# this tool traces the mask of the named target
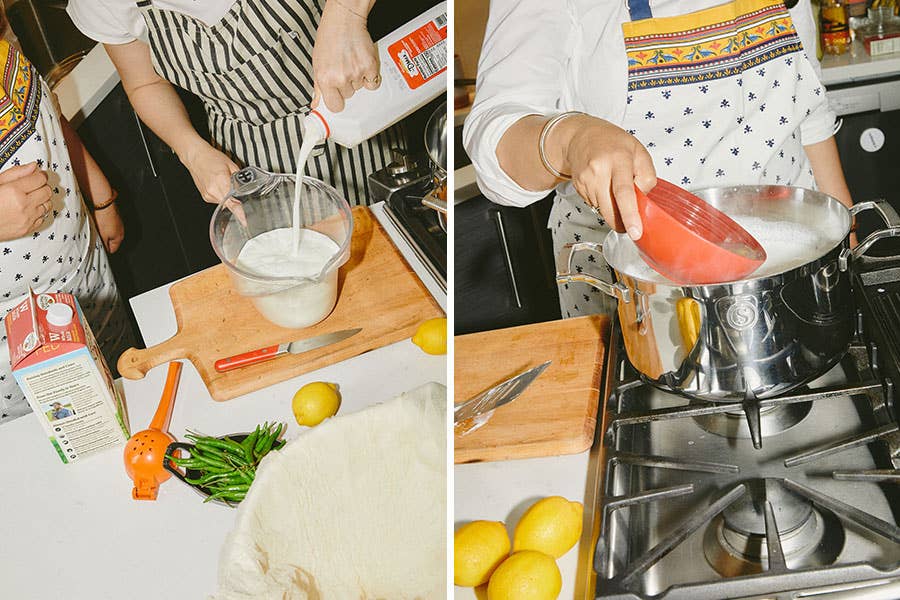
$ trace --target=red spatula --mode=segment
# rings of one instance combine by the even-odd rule
[[[735,221],[711,205],[680,187],[658,178],[656,187],[647,195],[635,186],[638,208],[643,226],[643,236],[635,242],[642,257],[653,268],[667,278],[679,284],[700,285],[729,282],[744,279],[765,262],[767,254],[757,240]]]

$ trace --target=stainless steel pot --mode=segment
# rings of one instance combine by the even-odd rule
[[[429,118],[426,124],[424,137],[425,145],[432,167],[432,178],[433,186],[430,192],[423,197],[422,204],[427,207],[437,211],[439,223],[443,231],[446,232],[447,205],[446,196],[447,170],[447,134],[446,129],[447,105],[445,101],[439,105]]]
[[[798,257],[782,271],[765,264],[751,279],[711,285],[685,286],[635,275],[635,264],[640,264],[636,248],[628,237],[611,231],[602,244],[584,242],[567,246],[557,258],[557,280],[560,284],[581,280],[616,298],[623,337],[630,363],[651,383],[666,390],[709,401],[735,402],[781,395],[823,374],[841,358],[848,346],[852,330],[853,303],[850,292],[849,266],[882,237],[900,236],[900,217],[886,202],[863,202],[848,210],[832,197],[814,191],[786,186],[739,186],[702,190],[696,194],[730,216],[751,216],[773,222],[814,224],[820,235],[814,247],[797,250]],[[849,251],[850,217],[864,210],[876,210],[888,225]],[[601,253],[614,273],[616,282],[611,284],[590,275],[573,272],[572,257],[585,251]]]

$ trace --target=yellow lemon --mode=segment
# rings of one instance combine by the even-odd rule
[[[579,540],[582,530],[583,505],[579,502],[571,502],[559,495],[541,499],[528,508],[517,524],[514,532],[513,551],[534,550],[544,553],[554,558],[559,558],[571,549]]]
[[[312,382],[301,387],[294,395],[292,401],[292,410],[298,424],[311,427],[336,414],[340,405],[341,399],[337,384],[325,382]]]
[[[419,327],[412,338],[412,342],[421,348],[424,352],[434,355],[442,355],[447,353],[447,318],[436,318],[424,321]]]
[[[555,600],[561,591],[562,581],[560,571],[553,558],[541,552],[530,550],[524,550],[513,554],[496,569],[490,579],[487,591],[487,600]]]
[[[507,558],[510,548],[510,541],[505,525],[501,522],[480,520],[468,523],[456,530],[454,538],[454,584],[460,586],[474,587],[486,583],[497,566]]]

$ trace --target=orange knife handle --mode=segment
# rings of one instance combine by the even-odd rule
[[[223,372],[269,360],[277,356],[279,347],[277,344],[272,346],[249,352],[218,360],[214,363],[214,367],[217,372]]]

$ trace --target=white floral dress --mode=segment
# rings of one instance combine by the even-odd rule
[[[802,128],[804,120],[824,102],[825,91],[801,43],[789,13],[782,0],[737,0],[677,17],[653,18],[648,0],[628,0],[632,20],[622,25],[628,62],[628,95],[624,120],[618,124],[637,138],[651,153],[658,176],[689,189],[744,184],[781,184],[815,189],[813,174],[803,147]],[[564,244],[585,240],[602,241],[609,229],[568,185],[557,195],[549,223],[557,254]],[[559,289],[562,313],[565,317],[612,311],[615,303],[598,290],[582,283],[569,283]],[[600,257],[582,254],[576,258],[575,269],[610,280],[611,275]]]
[[[39,292],[62,291],[75,295],[111,367],[115,368],[115,359],[132,341],[131,330],[101,241],[85,208],[74,175],[51,93],[32,65],[16,48],[5,41],[0,41],[0,64],[2,68],[0,87],[0,171],[34,161],[48,174],[48,182],[52,190],[50,215],[38,231],[26,237],[0,243],[0,424],[31,411],[11,373],[5,328],[1,318],[25,298],[30,287]]]

